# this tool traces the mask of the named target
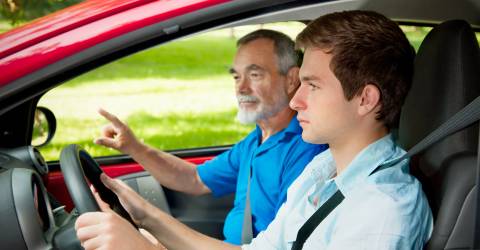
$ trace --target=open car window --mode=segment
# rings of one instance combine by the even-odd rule
[[[116,155],[120,152],[93,144],[93,140],[101,135],[101,128],[108,122],[96,112],[101,107],[116,115],[130,126],[138,138],[156,148],[164,150],[186,149],[202,147],[210,147],[234,144],[244,137],[253,129],[255,125],[243,125],[236,121],[236,113],[237,107],[232,76],[228,73],[236,50],[236,41],[242,36],[256,29],[263,28],[279,30],[294,38],[306,26],[299,22],[290,22],[259,25],[250,25],[211,31],[157,46],[113,62],[82,75],[48,92],[40,100],[37,106],[44,106],[53,111],[57,120],[57,131],[51,142],[39,149],[48,161],[58,160],[62,148],[69,144],[79,144],[95,157]]]

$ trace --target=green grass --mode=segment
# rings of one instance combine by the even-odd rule
[[[75,84],[107,79],[113,80],[118,79],[141,79],[146,78],[181,79],[186,80],[202,78],[225,74],[230,67],[235,50],[235,40],[228,38],[200,37],[196,39],[188,39],[158,46],[111,63],[89,73],[81,76],[73,80],[71,84]]]
[[[58,117],[65,118],[87,119],[93,117],[98,117],[97,108],[102,107],[125,119],[135,113],[144,111],[154,115],[159,115],[175,113],[219,112],[232,109],[236,107],[233,81],[230,76],[226,75],[207,79],[182,81],[184,80],[154,78],[150,79],[133,79],[105,81],[97,81],[86,84],[73,86],[63,85],[47,93],[40,101],[39,105],[49,107]]]
[[[288,23],[284,24],[271,24],[262,26],[256,25],[243,26],[233,29],[226,29],[213,31],[151,48],[133,55],[113,62],[72,80],[68,85],[73,86],[99,80],[134,79],[156,78],[167,79],[187,80],[213,77],[226,74],[231,66],[236,48],[236,40],[240,37],[260,27],[279,30],[289,35],[293,38],[303,29],[304,25],[300,23]]]
[[[10,23],[6,22],[8,21],[0,20],[0,34],[1,34],[13,28]]]
[[[223,112],[206,112],[191,114],[183,114],[173,113],[168,115],[156,116],[143,112],[137,113],[125,119],[129,125],[135,132],[138,138],[149,145],[165,150],[174,149],[190,148],[214,145],[225,145],[232,144],[238,141],[251,131],[253,127],[241,125],[234,121],[236,110],[232,110]],[[80,123],[78,119],[64,119],[57,124],[59,128],[58,135],[49,145],[41,148],[42,154],[49,160],[58,159],[62,148],[72,143],[79,144],[94,156],[114,155],[121,154],[117,151],[93,144],[93,138],[100,136],[100,129],[105,122],[99,120],[83,119]],[[74,137],[68,135],[77,135]]]

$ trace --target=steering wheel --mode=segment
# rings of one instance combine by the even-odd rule
[[[103,172],[96,161],[83,149],[77,145],[73,144],[64,148],[61,153],[60,160],[60,165],[65,181],[66,185],[77,211],[81,214],[89,212],[101,211],[99,206],[94,197],[88,185],[87,180],[92,184],[99,195],[112,209],[136,227],[137,227],[126,210],[124,209],[115,193],[106,187],[100,180],[100,176]]]

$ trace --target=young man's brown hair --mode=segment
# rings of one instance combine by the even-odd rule
[[[299,48],[318,48],[333,55],[330,67],[332,71],[341,83],[346,99],[351,100],[355,95],[360,94],[364,86],[368,84],[375,84],[381,92],[381,108],[378,112],[377,119],[383,121],[387,128],[397,127],[401,107],[410,88],[413,72],[413,59],[416,53],[397,24],[380,14],[369,11],[350,11],[333,13],[320,17],[308,25],[297,37],[296,41]]]

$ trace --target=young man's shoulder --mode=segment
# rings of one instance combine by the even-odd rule
[[[359,228],[358,232],[364,235],[369,235],[373,237],[395,236],[401,239],[407,240],[406,245],[410,246],[409,249],[417,249],[418,246],[422,246],[430,236],[433,228],[433,217],[426,197],[418,180],[406,173],[402,173],[406,176],[383,180],[381,176],[367,181],[347,195],[342,205],[343,209],[339,217],[338,225],[352,225],[348,222],[354,221]]]
[[[352,191],[352,195],[369,197],[373,200],[369,202],[381,202],[386,205],[393,206],[415,205],[417,203],[426,203],[427,201],[420,182],[408,172],[408,165],[393,167],[381,170],[367,177],[365,181],[360,187]]]
[[[384,173],[371,175],[364,183],[347,195],[345,200],[347,207],[356,207],[350,216],[367,219],[363,222],[378,225],[375,230],[386,230],[381,225],[388,225],[388,233],[407,236],[413,232],[421,231],[422,232],[428,231],[432,220],[432,214],[426,197],[422,189],[421,183],[413,176],[399,168],[393,168],[380,171]],[[381,232],[371,232],[375,234]]]

